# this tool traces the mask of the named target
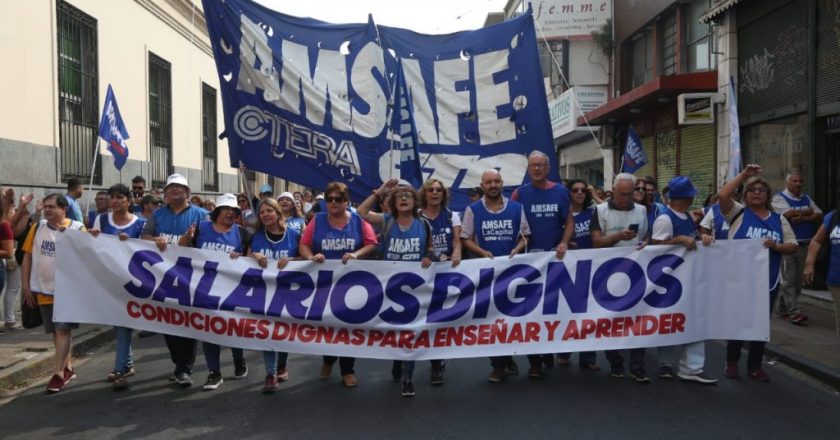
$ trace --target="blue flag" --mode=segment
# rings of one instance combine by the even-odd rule
[[[452,190],[451,209],[459,209],[467,204],[466,190],[478,186],[483,170],[499,169],[508,192],[525,182],[529,152],[539,150],[557,164],[533,20],[531,13],[486,28],[444,35],[423,35],[408,30],[375,25],[372,16],[367,23],[335,24],[284,15],[247,0],[202,0],[220,83],[231,164],[274,175],[318,190],[332,180],[347,183],[353,200],[360,201],[388,178],[395,177],[418,183],[430,178],[438,178]],[[559,180],[555,165],[549,178]]]
[[[114,157],[114,165],[119,171],[124,166],[129,154],[128,148],[125,142],[129,137],[120,113],[114,93],[109,83],[103,109],[99,129],[99,135],[108,145],[108,149]]]
[[[633,127],[631,125],[628,129],[622,167],[622,172],[634,173],[648,163],[647,157],[643,149],[642,143]]]

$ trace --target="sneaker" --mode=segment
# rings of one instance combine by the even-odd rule
[[[135,375],[135,370],[133,366],[130,366],[126,371],[122,373],[123,376],[127,378]],[[108,374],[107,378],[107,382],[114,382],[116,378],[119,373],[115,371],[113,371]]]
[[[442,385],[444,382],[444,378],[443,367],[439,368],[433,368],[430,375],[430,381],[432,385]]]
[[[394,381],[398,381],[401,379],[402,373],[402,366],[400,362],[399,361],[395,361],[393,362],[392,363],[391,374],[392,378]]]
[[[77,376],[73,369],[65,368],[63,373],[63,377],[65,384],[67,384],[74,379],[78,377]]]
[[[224,381],[222,375],[217,372],[211,372],[208,377],[203,387],[204,390],[214,390],[218,388]]]
[[[494,368],[491,373],[488,377],[488,381],[492,382],[493,383],[498,383],[502,381],[505,377],[506,375],[506,369],[504,368]]]
[[[569,358],[559,357],[557,359],[557,365],[563,367],[567,366],[570,364],[570,360]]]
[[[125,374],[117,373],[114,378],[112,387],[116,391],[124,390],[128,389],[128,382]]]
[[[243,357],[240,359],[235,359],[234,361],[235,367],[234,378],[238,380],[245,378],[248,374],[248,369],[246,361]]]
[[[801,325],[805,322],[808,321],[808,317],[802,313],[797,312],[799,313],[792,313],[789,318],[789,322],[792,324],[797,325]]]
[[[284,368],[278,369],[277,376],[278,381],[281,382],[288,381],[289,379],[289,373],[287,367],[282,367]]]
[[[534,379],[538,379],[542,377],[542,369],[539,367],[530,367],[527,376],[530,378]]]
[[[630,371],[629,377],[639,383],[645,383],[650,382],[650,380],[646,373],[644,369],[640,368],[637,368]]]
[[[610,376],[614,378],[624,378],[625,376],[623,365],[615,364],[617,365],[611,365],[610,370]]]
[[[770,378],[763,369],[759,368],[758,369],[748,370],[748,375],[753,379],[760,382],[769,382]]]
[[[729,363],[725,366],[724,375],[727,377],[731,379],[738,379],[739,377],[738,368],[737,363]]]
[[[266,376],[265,382],[262,391],[263,394],[274,394],[279,388],[279,383],[278,379],[276,375],[270,375],[272,374]]]
[[[581,364],[580,363],[579,368],[590,371],[594,372],[596,371],[600,371],[601,368],[596,364],[594,363],[589,363],[587,364]]]
[[[184,372],[174,374],[174,381],[179,385],[184,388],[188,388],[188,387],[192,386],[193,382],[189,374]]]
[[[699,383],[712,385],[717,383],[718,379],[703,372],[700,372],[695,374],[683,373],[678,373],[678,378],[683,381],[690,381]]]
[[[357,386],[357,380],[354,374],[350,373],[352,374],[347,374],[342,376],[342,380],[343,384],[346,388],[353,388]]]
[[[52,394],[57,393],[64,390],[66,385],[66,382],[62,376],[56,374],[51,377],[46,390],[48,394]]]
[[[411,397],[415,395],[415,393],[412,381],[408,380],[404,380],[403,382],[402,380],[401,391],[401,396],[406,397]]]
[[[323,380],[324,379],[328,378],[331,374],[332,369],[332,365],[331,364],[323,363],[320,369],[320,376]]]
[[[670,366],[661,366],[659,369],[657,376],[662,379],[671,379],[675,378],[674,369]]]
[[[515,361],[511,360],[510,361],[510,362],[506,364],[505,369],[505,373],[506,375],[517,376],[519,375],[519,370],[518,366]]]

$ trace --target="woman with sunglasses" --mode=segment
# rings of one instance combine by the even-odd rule
[[[237,205],[237,198],[232,194],[223,194],[216,199],[213,210],[210,214],[210,220],[191,225],[186,232],[179,239],[178,245],[226,253],[233,259],[244,254],[248,246],[250,238],[244,228],[236,223],[241,213],[240,209]],[[216,344],[204,341],[202,345],[205,359],[209,373],[207,380],[203,386],[203,390],[216,390],[224,381],[221,373],[220,356],[221,347]],[[242,348],[231,348],[235,367],[234,378],[241,379],[247,376],[248,371]]]
[[[381,253],[385,261],[421,262],[421,268],[429,268],[435,255],[432,238],[433,234],[431,226],[425,219],[420,217],[418,207],[419,202],[417,192],[407,184],[397,186],[399,182],[395,179],[389,179],[358,207],[358,213],[375,227],[380,227],[382,231]],[[394,361],[392,375],[396,371],[401,371],[401,395],[406,398],[415,395],[412,379],[415,361]],[[392,193],[389,205],[390,213],[384,214],[371,211],[382,194],[388,192]]]
[[[273,199],[267,198],[260,203],[258,221],[256,231],[252,238],[248,255],[256,260],[260,267],[266,268],[270,263],[278,269],[284,269],[289,261],[298,260],[298,246],[301,234],[295,229],[287,226],[280,204]],[[266,372],[266,377],[263,389],[263,394],[272,394],[278,390],[280,382],[288,381],[289,377],[287,365],[288,352],[263,351],[263,355]]]
[[[344,264],[351,260],[363,258],[373,253],[377,247],[376,236],[370,224],[357,214],[348,210],[349,191],[346,185],[340,182],[330,182],[325,189],[326,212],[320,212],[315,215],[304,230],[299,247],[300,257],[322,264],[325,260],[340,260]],[[333,365],[338,359],[344,387],[351,388],[357,386],[357,380],[354,373],[355,358],[347,357],[324,356],[320,374],[323,379],[330,376]]]
[[[579,179],[574,179],[569,182],[569,188],[571,195],[570,211],[574,217],[575,229],[570,246],[573,249],[589,249],[593,248],[590,225],[594,211],[593,202],[592,187],[587,185],[586,181]],[[597,371],[601,368],[596,364],[596,352],[592,351],[579,353],[579,361],[578,365],[582,369],[590,371]],[[572,353],[558,353],[558,364],[562,366],[568,365]]]
[[[761,239],[765,248],[770,250],[769,293],[770,297],[768,314],[772,312],[779,288],[782,255],[796,252],[798,245],[791,226],[784,217],[773,211],[771,203],[771,188],[765,180],[756,176],[763,170],[760,165],[750,164],[738,175],[721,188],[718,194],[718,201],[721,212],[730,226],[728,239]],[[747,365],[748,375],[755,380],[763,382],[769,381],[769,377],[761,366],[766,341],[750,341]],[[728,341],[725,375],[733,379],[738,378],[738,365],[743,341]],[[733,199],[737,188],[746,180],[743,205]]]
[[[241,214],[237,222],[244,227],[250,233],[254,233],[257,223],[257,215],[251,207],[251,203],[248,199],[246,194],[240,193],[237,197],[237,204],[240,210]]]
[[[296,204],[294,197],[291,192],[282,192],[277,200],[281,210],[281,214],[285,223],[288,228],[296,230],[301,235],[306,224],[304,216],[300,208],[301,204]]]

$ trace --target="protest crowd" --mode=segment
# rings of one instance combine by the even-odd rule
[[[449,209],[450,191],[443,182],[432,177],[416,189],[403,180],[389,179],[357,206],[351,206],[348,187],[339,181],[327,184],[322,195],[283,192],[275,197],[270,186],[263,185],[258,196],[225,194],[213,199],[192,195],[187,179],[179,174],[170,175],[162,191],[147,189],[143,177],[133,178],[129,186],[119,183],[95,194],[94,205],[86,214],[79,205],[84,193],[79,180],[69,180],[66,194],[51,194],[35,202],[31,194],[16,195],[8,189],[3,192],[0,208],[0,285],[3,289],[4,331],[16,330],[15,298],[22,297],[22,308],[39,315],[47,333],[54,334],[55,360],[47,393],[61,392],[73,378],[72,333],[79,324],[53,321],[55,281],[57,236],[67,229],[117,236],[121,241],[136,239],[152,241],[161,253],[171,246],[193,247],[253,260],[254,266],[283,268],[291,261],[366,260],[411,261],[424,268],[436,263],[457,266],[467,258],[507,258],[525,252],[551,252],[561,261],[570,250],[663,244],[683,246],[690,252],[718,240],[760,239],[770,255],[769,311],[797,325],[809,319],[797,305],[803,282],[813,282],[816,267],[827,262],[827,281],[836,305],[840,303],[840,218],[834,210],[825,215],[802,190],[803,175],[794,169],[786,177],[786,188],[775,193],[761,176],[760,165],[749,165],[696,210],[692,209],[697,192],[689,177],[675,175],[660,193],[653,180],[618,173],[611,189],[604,191],[580,179],[558,182],[548,180],[551,165],[548,156],[538,151],[528,155],[527,172],[530,180],[507,197],[503,194],[504,176],[495,168],[482,173],[480,186],[468,191],[471,202],[462,213]],[[678,346],[656,347],[656,377],[705,384],[715,384],[720,366],[705,364],[705,340]],[[746,376],[762,383],[770,380],[762,365],[764,341],[728,341],[723,373],[728,379],[740,378],[739,360],[744,342],[748,344]],[[170,380],[183,387],[191,387],[199,341],[169,334],[163,335],[174,366]],[[114,368],[103,374],[116,390],[126,389],[135,370],[132,348],[132,329],[117,326]],[[611,377],[650,383],[644,348],[635,348],[624,354],[617,350],[605,351]],[[289,378],[288,353],[264,351],[265,394],[273,393]],[[203,341],[200,346],[209,373],[202,388],[213,391],[224,383],[220,360],[226,351],[218,345]],[[527,355],[527,377],[539,380],[545,368],[570,365],[572,352]],[[320,377],[329,378],[337,362],[343,386],[357,387],[353,357],[323,356]],[[393,361],[392,378],[401,383],[401,396],[414,396],[415,361]],[[513,356],[491,357],[488,381],[496,383],[521,372]],[[230,347],[236,380],[249,373],[242,348]],[[431,360],[429,379],[434,386],[444,384],[446,359]],[[580,369],[598,372],[596,352],[576,353]],[[840,338],[840,309],[836,313]]]

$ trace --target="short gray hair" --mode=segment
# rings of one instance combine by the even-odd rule
[[[796,176],[804,177],[803,176],[803,174],[801,170],[795,168],[790,170],[787,174],[785,178],[785,182],[789,181],[791,177]]]
[[[550,159],[549,159],[548,155],[541,151],[538,150],[534,150],[526,157],[530,160],[532,157],[537,156],[543,158],[548,163],[550,163]]]
[[[630,181],[634,186],[637,180],[635,176],[633,174],[629,173],[620,173],[614,177],[613,185],[615,185],[622,181]]]

